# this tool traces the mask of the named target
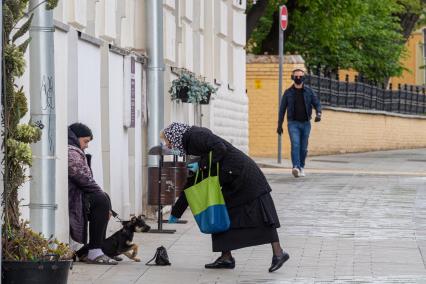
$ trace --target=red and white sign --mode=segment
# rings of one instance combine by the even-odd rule
[[[281,29],[285,31],[287,27],[288,23],[288,11],[286,6],[284,5],[282,6],[280,6],[280,25]]]

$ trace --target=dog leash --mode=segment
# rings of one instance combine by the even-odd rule
[[[118,217],[118,215],[114,210],[110,209],[111,212],[113,217],[117,219],[119,222],[123,222],[121,218]]]

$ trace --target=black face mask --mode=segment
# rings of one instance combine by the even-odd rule
[[[295,84],[299,85],[303,83],[305,78],[304,76],[295,76],[294,79]]]

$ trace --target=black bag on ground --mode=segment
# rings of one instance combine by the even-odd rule
[[[157,266],[162,266],[171,265],[167,252],[166,248],[163,246],[159,247],[158,247],[155,254],[153,258],[146,263],[146,265],[150,266],[159,265]],[[155,264],[149,264],[154,260],[155,258]]]

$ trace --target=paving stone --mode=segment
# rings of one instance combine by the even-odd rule
[[[70,272],[69,283],[77,284],[88,283],[112,284],[131,283],[200,283],[204,284],[215,283],[262,283],[266,284],[309,283],[351,284],[360,283],[426,283],[425,257],[426,253],[426,163],[412,163],[409,159],[426,159],[426,149],[331,156],[324,159],[346,161],[338,164],[316,162],[314,157],[307,162],[307,178],[294,179],[288,169],[264,169],[273,190],[273,197],[281,223],[279,234],[283,248],[290,253],[290,260],[279,270],[273,273],[267,272],[272,256],[270,244],[232,252],[237,262],[235,270],[205,270],[204,264],[215,260],[220,254],[211,252],[211,237],[200,233],[188,209],[183,217],[188,224],[165,224],[166,228],[177,229],[176,234],[136,234],[134,241],[141,246],[139,255],[142,261],[138,263],[126,260],[116,266],[107,266],[76,264]],[[161,245],[167,248],[172,265],[165,267],[148,267],[143,264],[154,255],[156,248]],[[151,226],[156,227],[153,220]]]

